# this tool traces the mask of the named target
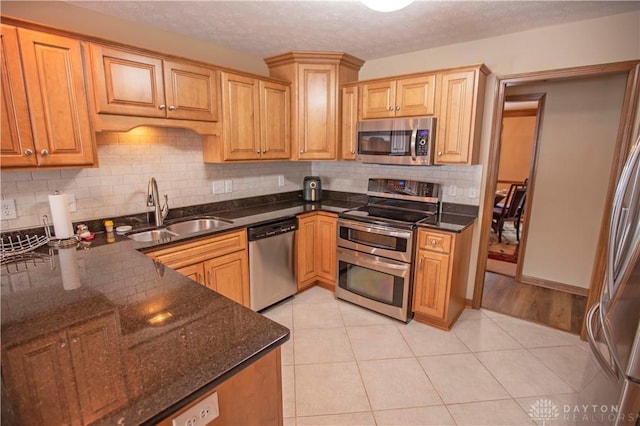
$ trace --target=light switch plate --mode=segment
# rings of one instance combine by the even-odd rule
[[[232,191],[232,180],[225,180],[224,183],[224,192],[227,193],[231,193]]]
[[[452,197],[455,197],[457,194],[457,187],[454,185],[450,185],[448,189],[448,195]]]
[[[218,181],[214,181],[212,185],[213,194],[221,194],[225,192],[225,186],[224,181],[220,180]]]
[[[75,195],[70,193],[67,193],[67,200],[68,204],[69,212],[75,212],[77,211],[77,207]]]
[[[284,177],[283,175],[278,175],[278,186],[280,187],[284,186],[285,182]]]

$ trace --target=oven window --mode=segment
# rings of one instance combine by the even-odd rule
[[[369,131],[371,132],[362,131],[358,133],[359,144],[358,149],[359,154],[374,155],[381,155],[385,156],[394,155],[405,156],[410,155],[411,130],[395,130],[393,131]]]
[[[358,295],[390,305],[402,307],[404,278],[382,272],[364,267],[355,265],[340,260],[339,265],[339,286]]]

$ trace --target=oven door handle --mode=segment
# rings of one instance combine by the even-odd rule
[[[364,267],[382,272],[397,271],[403,275],[397,275],[398,276],[404,276],[410,272],[410,264],[399,262],[394,260],[360,252],[355,252],[351,250],[338,247],[337,252],[337,257],[339,261],[341,260],[354,265]]]
[[[342,219],[339,219],[338,224],[338,229],[342,226],[348,228],[371,233],[387,235],[393,237],[409,239],[412,237],[411,231],[398,230],[393,228],[385,227],[378,227],[367,224],[360,222]]]
[[[410,146],[411,156],[414,161],[417,160],[417,156],[416,147],[418,128],[416,126],[412,131],[411,135]]]

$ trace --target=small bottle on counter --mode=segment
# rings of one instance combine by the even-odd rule
[[[108,233],[113,232],[113,226],[114,224],[112,220],[105,220],[104,224],[105,228],[105,231]]]

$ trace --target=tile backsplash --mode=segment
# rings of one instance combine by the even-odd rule
[[[16,200],[17,219],[1,220],[0,229],[5,231],[36,227],[42,224],[42,215],[49,214],[48,195],[56,191],[73,194],[76,200],[77,211],[71,213],[72,222],[127,215],[152,211],[153,207],[146,207],[147,184],[150,177],[155,177],[161,195],[168,194],[170,208],[180,207],[262,195],[300,190],[305,175],[320,175],[323,180],[323,189],[350,192],[366,192],[368,177],[404,178],[439,182],[444,186],[443,200],[454,203],[478,205],[482,166],[403,167],[393,166],[367,165],[351,162],[279,162],[220,164],[205,164],[202,159],[202,138],[190,130],[142,127],[126,133],[97,133],[99,167],[82,169],[19,171],[1,171],[0,176],[0,190],[3,198]],[[231,192],[222,193],[225,181],[231,184]],[[284,176],[284,185],[279,187],[279,176]]]

